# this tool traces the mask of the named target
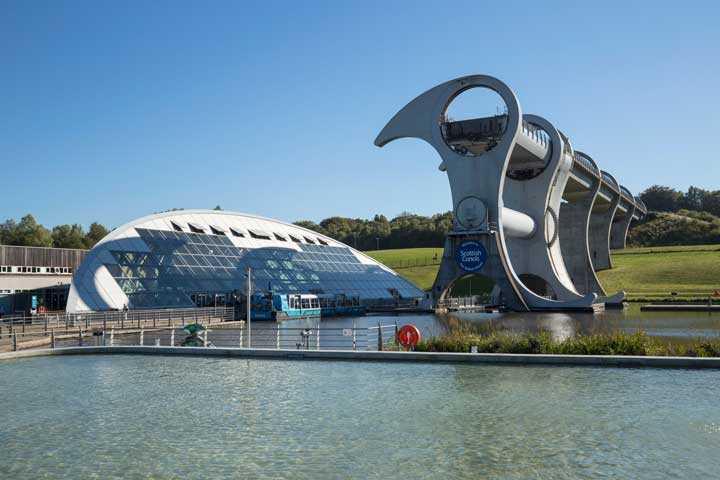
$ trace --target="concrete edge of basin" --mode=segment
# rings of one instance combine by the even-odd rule
[[[270,358],[292,360],[338,360],[461,363],[573,366],[640,367],[667,368],[720,368],[720,357],[707,358],[685,357],[568,355],[515,354],[406,352],[384,351],[307,350],[227,348],[133,346],[90,346],[86,347],[67,347],[51,349],[34,349],[12,352],[0,353],[0,360],[6,360],[42,356],[92,354],[144,354],[193,356],[191,355],[255,358]]]

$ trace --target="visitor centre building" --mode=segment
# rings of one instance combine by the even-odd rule
[[[355,299],[364,304],[400,298],[407,299],[425,297],[423,292],[393,271],[369,257],[335,240],[295,225],[253,215],[213,210],[180,210],[143,217],[114,230],[90,251],[73,277],[66,308],[69,313],[130,309],[169,308],[230,305],[246,292],[247,284],[247,270],[251,271],[251,289],[255,293],[339,295]]]

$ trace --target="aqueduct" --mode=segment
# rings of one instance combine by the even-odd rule
[[[515,93],[499,79],[483,75],[473,75],[445,82],[423,93],[400,110],[381,131],[374,143],[380,147],[399,138],[413,137],[427,141],[441,156],[440,170],[446,172],[449,179],[454,210],[454,227],[446,236],[442,261],[432,289],[432,299],[436,305],[444,298],[455,281],[466,274],[481,274],[495,281],[494,302],[515,310],[594,310],[623,303],[624,291],[608,295],[597,278],[596,271],[612,268],[610,248],[623,248],[630,222],[647,214],[645,206],[607,172],[602,171],[589,155],[575,150],[567,137],[542,116],[523,114]],[[459,95],[472,88],[485,88],[496,92],[505,103],[506,113],[455,122],[447,116],[448,105]]]

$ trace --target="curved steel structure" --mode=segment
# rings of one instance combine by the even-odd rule
[[[379,148],[399,138],[419,138],[430,144],[441,157],[440,170],[446,172],[450,183],[454,212],[454,227],[447,235],[442,262],[432,290],[432,297],[438,305],[458,279],[470,273],[480,273],[495,281],[494,301],[515,310],[594,310],[606,303],[619,303],[625,295],[621,292],[608,298],[594,271],[611,268],[610,247],[623,246],[630,222],[644,215],[646,208],[610,175],[600,170],[592,157],[574,150],[568,138],[541,116],[523,114],[517,97],[508,86],[496,78],[484,75],[472,75],[445,82],[416,97],[391,119],[376,138],[375,143]],[[470,88],[485,88],[496,92],[506,104],[507,113],[490,117],[451,122],[446,115],[447,107],[459,95]],[[477,245],[471,253],[477,262],[470,268],[462,260],[468,245]]]

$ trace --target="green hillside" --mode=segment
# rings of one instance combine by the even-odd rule
[[[690,299],[706,298],[709,293],[720,289],[720,245],[697,245],[647,248],[631,248],[612,252],[614,269],[600,272],[599,277],[606,290],[610,293],[621,290],[628,292],[630,300]],[[441,248],[422,248],[370,251],[365,253],[384,263],[425,291],[431,287],[436,274],[442,252]],[[479,284],[476,280],[471,292],[478,293]],[[466,282],[457,288],[466,291],[468,287]]]

